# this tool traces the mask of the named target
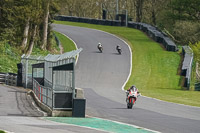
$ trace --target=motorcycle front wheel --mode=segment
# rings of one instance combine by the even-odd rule
[[[134,100],[134,98],[131,98],[131,100],[128,104],[127,102],[127,107],[128,109],[132,109]]]

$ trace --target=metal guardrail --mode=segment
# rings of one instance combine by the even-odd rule
[[[5,78],[6,85],[17,86],[17,76],[13,75],[8,75],[10,74],[6,75],[6,80]]]
[[[180,75],[185,76],[185,85],[183,85],[189,89],[190,87],[191,74],[192,70],[193,57],[193,53],[192,49],[188,46],[183,46],[182,53],[184,57],[184,59],[182,65],[181,71],[183,72],[181,72],[182,74]]]
[[[12,73],[0,73],[0,83],[3,84],[14,86],[17,86],[17,75]]]
[[[52,100],[53,102],[52,97],[52,92],[53,94],[52,89],[53,88],[43,86],[38,83],[34,78],[33,80],[33,90],[38,99],[43,103],[49,107],[52,108]]]
[[[5,82],[6,73],[0,73],[0,84],[4,84]]]

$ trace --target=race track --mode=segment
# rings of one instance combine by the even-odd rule
[[[82,46],[83,50],[80,54],[76,68],[76,87],[84,89],[85,96],[87,101],[87,115],[108,119],[135,125],[153,130],[159,131],[165,133],[195,133],[200,132],[200,108],[182,105],[160,101],[152,98],[144,97],[140,97],[137,102],[133,109],[126,109],[125,96],[125,92],[121,89],[129,74],[131,65],[130,60],[131,54],[129,49],[127,45],[120,39],[110,34],[104,32],[91,29],[69,26],[54,24],[54,30],[55,30],[64,34],[71,38],[77,45],[78,48]],[[122,48],[122,55],[118,55],[115,49],[117,44],[120,44]],[[103,53],[99,53],[97,47],[98,42],[101,42],[104,48]]]

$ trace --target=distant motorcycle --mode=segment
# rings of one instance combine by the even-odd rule
[[[99,43],[97,47],[102,54],[103,51],[103,47],[101,43]]]
[[[134,86],[133,86],[125,93],[127,93],[127,97],[126,101],[127,103],[127,107],[128,109],[132,109],[132,108],[136,101],[138,96],[140,96],[140,93],[139,93],[137,88]]]
[[[122,50],[120,49],[118,49],[118,53],[121,55]]]
[[[118,45],[117,44],[116,49],[121,56],[122,51],[120,46]]]

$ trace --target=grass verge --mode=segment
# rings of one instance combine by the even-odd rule
[[[126,89],[133,84],[134,84],[139,88],[141,93],[146,96],[152,97],[166,101],[178,103],[195,106],[200,106],[200,101],[199,92],[193,91],[186,91],[182,89],[180,85],[181,77],[178,73],[178,70],[181,59],[179,53],[166,51],[163,49],[161,45],[153,41],[142,32],[138,30],[130,28],[124,27],[105,26],[99,25],[80,23],[71,22],[63,21],[53,21],[57,24],[62,24],[76,26],[89,28],[96,29],[108,32],[116,35],[122,38],[128,42],[132,50],[133,55],[132,56],[132,71],[131,76],[125,88]]]
[[[62,34],[58,32],[54,31],[55,34],[59,40],[63,48],[64,53],[65,52],[68,52],[76,49],[75,45],[74,44],[69,38]]]

